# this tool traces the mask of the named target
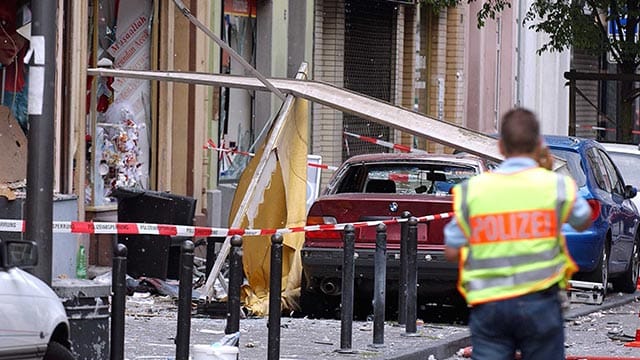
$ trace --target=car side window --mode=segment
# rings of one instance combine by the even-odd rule
[[[343,174],[336,190],[336,193],[348,193],[361,192],[361,185],[363,182],[363,177],[367,178],[366,177],[366,172],[364,171],[364,167],[360,165],[356,165],[348,168],[345,174]]]
[[[611,186],[614,192],[620,195],[624,195],[624,186],[622,178],[619,175],[617,171],[610,158],[603,152],[599,151],[601,157],[605,167],[608,174],[608,178],[611,182]]]
[[[611,192],[611,183],[608,178],[608,174],[602,161],[601,157],[596,153],[596,149],[587,149],[587,160],[593,172],[596,183],[600,189]]]

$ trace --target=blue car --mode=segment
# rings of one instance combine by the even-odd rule
[[[569,225],[564,223],[562,230],[566,237],[569,252],[579,267],[579,271],[573,279],[601,283],[607,289],[610,284],[613,290],[632,294],[637,288],[639,269],[639,229],[640,218],[637,207],[630,199],[636,196],[636,188],[626,185],[620,173],[601,144],[594,140],[563,136],[545,136],[545,140],[553,155],[566,160],[567,165],[557,171],[565,172],[575,180],[579,188],[579,194],[587,200],[592,209],[594,221],[591,227],[583,232],[578,232]]]

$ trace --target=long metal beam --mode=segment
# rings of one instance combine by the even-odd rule
[[[503,160],[503,156],[499,153],[496,139],[481,133],[396,106],[367,96],[318,81],[271,78],[267,81],[284,93],[293,95],[387,126],[461,150],[497,161]],[[108,77],[123,77],[162,81],[168,81],[202,85],[235,88],[260,91],[268,91],[267,87],[257,79],[252,77],[233,75],[210,74],[186,72],[150,71],[91,68],[86,71],[88,75]]]

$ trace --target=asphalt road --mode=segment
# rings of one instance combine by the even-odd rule
[[[391,322],[386,323],[384,333],[384,346],[372,346],[372,322],[353,322],[351,351],[341,351],[340,320],[320,320],[286,317],[281,319],[280,359],[420,359],[425,360],[462,359],[455,355],[456,351],[469,344],[469,334],[466,326],[447,323],[445,315],[436,322],[419,323],[417,336],[407,336],[405,330]],[[567,341],[567,355],[632,356],[640,356],[640,349],[625,347],[624,343],[634,338],[636,328],[640,328],[640,305],[635,294],[610,294],[601,305],[572,304],[567,316],[566,327]],[[175,357],[176,306],[169,298],[156,296],[128,297],[125,336],[125,355],[127,359],[168,359]],[[253,319],[241,319],[240,330],[240,359],[267,359],[268,343],[267,318]],[[224,337],[225,320],[206,317],[193,317],[191,327],[191,344],[211,344]]]

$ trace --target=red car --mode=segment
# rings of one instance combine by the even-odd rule
[[[331,179],[321,195],[308,210],[307,225],[326,224],[343,224],[366,221],[400,218],[406,210],[416,217],[452,212],[451,188],[456,184],[489,169],[492,165],[480,158],[468,154],[448,155],[405,153],[383,153],[354,156],[342,164]],[[302,253],[303,274],[302,278],[301,307],[304,314],[313,317],[336,317],[339,313],[342,265],[342,230],[307,231]],[[447,262],[444,258],[443,229],[449,218],[418,223],[418,294],[420,301],[431,299],[448,302],[461,300],[455,288],[457,277],[457,264]],[[359,318],[370,314],[374,280],[374,259],[376,230],[375,226],[356,227],[355,292],[354,314]],[[387,262],[386,301],[392,311],[397,298],[399,271],[400,224],[387,225]]]

